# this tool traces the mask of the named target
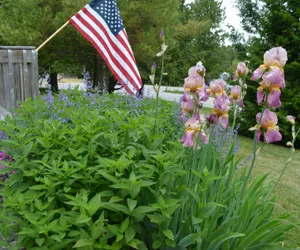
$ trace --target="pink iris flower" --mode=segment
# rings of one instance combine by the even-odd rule
[[[182,114],[180,118],[182,121],[185,117],[186,113],[191,112],[193,109],[193,100],[189,97],[189,93],[186,91],[184,91],[184,94],[182,98],[181,105],[182,110]]]
[[[288,59],[287,56],[287,52],[284,48],[280,47],[276,47],[264,53],[264,65],[266,65],[268,69],[271,65],[272,66],[284,67]]]
[[[223,92],[224,94],[226,82],[225,81],[221,79],[216,79],[218,80],[214,80],[210,85],[209,93],[211,93],[217,95],[221,95]]]
[[[226,93],[225,92],[221,95],[217,95],[214,101],[214,109],[211,110],[211,113],[209,117],[208,118],[209,121],[215,124],[221,125],[222,127],[227,128],[228,126],[228,114],[229,106],[228,106],[230,102],[228,97]]]
[[[244,62],[239,62],[236,70],[235,74],[237,78],[242,77],[248,74],[249,72],[249,70],[247,66]]]
[[[279,131],[279,127],[277,126],[278,120],[277,116],[275,112],[272,112],[268,109],[267,108],[264,112],[262,118],[261,116],[261,112],[256,115],[256,119],[257,123],[259,122],[260,118],[261,118],[260,125],[259,123],[258,125],[258,129],[256,138],[258,142],[260,139],[262,133],[261,128],[263,128],[265,132],[264,131],[264,136],[267,143],[269,143],[279,141],[282,139],[282,136],[280,132]]]
[[[285,82],[283,73],[280,69],[275,67],[271,67],[269,72],[265,73],[263,76],[263,81],[261,82],[257,92],[257,101],[259,105],[264,99],[265,97],[265,92],[267,92],[268,93],[267,102],[268,107],[271,107],[276,108],[281,106],[280,96],[281,94],[281,88],[285,88]]]
[[[185,91],[191,92],[195,92],[203,87],[204,83],[204,79],[198,74],[196,67],[193,67],[189,69],[189,75],[186,79],[185,77],[185,82],[184,87]]]
[[[264,53],[264,64],[262,65],[254,71],[252,76],[251,80],[257,80],[262,77],[265,71],[271,67],[276,67],[282,70],[288,59],[287,56],[287,52],[284,48],[280,47],[276,47]]]
[[[244,107],[244,104],[242,99],[241,98],[241,87],[238,85],[231,87],[231,93],[229,97],[230,101],[231,101],[235,104],[237,104],[241,107]]]
[[[199,116],[197,117],[191,117],[190,120],[189,118],[185,124],[185,128],[186,128],[183,136],[181,140],[181,143],[183,143],[183,146],[186,147],[191,147],[196,145],[197,138],[198,134],[199,136],[205,145],[206,144],[208,143],[208,139],[204,132],[202,131],[201,130],[201,126],[199,120]]]

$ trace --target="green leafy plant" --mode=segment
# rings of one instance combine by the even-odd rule
[[[16,241],[16,245],[9,248],[14,249],[160,249],[278,249],[279,242],[293,225],[287,222],[288,214],[283,214],[274,218],[273,211],[275,206],[274,199],[263,199],[269,194],[270,188],[265,182],[266,176],[260,177],[241,191],[245,175],[245,169],[237,169],[240,162],[235,156],[237,139],[236,132],[218,127],[211,127],[208,135],[210,139],[208,144],[204,145],[199,140],[197,148],[184,148],[179,141],[182,124],[178,123],[178,105],[169,102],[161,101],[157,120],[157,128],[154,135],[153,127],[156,110],[155,100],[113,95],[98,96],[91,93],[82,93],[76,90],[62,93],[55,98],[50,92],[41,100],[24,102],[14,116],[0,123],[0,129],[8,136],[7,140],[1,140],[1,149],[15,160],[8,166],[7,171],[17,170],[0,189],[0,194],[3,198],[0,211],[0,231],[7,241],[0,241],[8,246],[10,241]]]
[[[1,124],[1,128],[10,139],[1,141],[2,146],[9,149],[9,153],[14,159],[13,168],[17,171],[4,185],[0,192],[4,200],[0,212],[1,233],[6,237],[16,232],[18,241],[16,248],[21,247],[28,249],[127,249],[144,247],[143,238],[148,234],[146,224],[149,216],[157,210],[153,205],[157,199],[152,191],[157,184],[157,174],[160,164],[154,159],[159,155],[162,161],[173,160],[162,152],[168,147],[176,148],[170,143],[177,135],[176,124],[172,124],[174,104],[162,102],[165,111],[169,110],[170,115],[158,120],[160,134],[152,138],[151,129],[147,125],[152,118],[149,112],[152,101],[119,96],[99,96],[73,91],[55,98],[50,93],[45,97],[46,103],[41,100],[22,104],[22,109],[16,110],[19,114]]]

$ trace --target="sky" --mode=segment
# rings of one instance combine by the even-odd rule
[[[240,23],[241,25],[241,19],[238,15],[238,11],[234,6],[234,1],[236,0],[223,0],[222,6],[225,10],[226,18],[223,25],[226,26],[226,24],[229,24],[234,27],[238,30],[240,30],[242,29]],[[186,3],[190,3],[194,1],[192,0],[186,0]]]

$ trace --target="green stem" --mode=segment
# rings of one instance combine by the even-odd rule
[[[234,115],[233,119],[232,130],[236,129],[235,128],[237,116],[238,106],[238,104],[236,104],[234,110]]]
[[[158,101],[159,95],[160,94],[156,93],[156,104],[155,117],[155,121],[153,131],[154,136],[156,132],[157,121],[158,111],[158,103],[159,105]]]
[[[256,159],[257,153],[257,142],[256,138],[257,134],[257,129],[256,129],[254,134],[253,145],[253,156],[251,165],[248,173],[242,187],[241,194],[243,193],[245,188],[246,188],[248,182],[253,170]],[[259,121],[258,120],[257,125],[258,127],[261,122],[264,112],[266,108],[266,104],[264,103],[261,113],[261,115]],[[267,101],[267,96],[266,99]]]
[[[164,60],[165,58],[163,53],[162,57],[161,72],[160,79],[157,92],[156,93],[156,104],[155,117],[155,121],[153,131],[154,136],[156,132],[157,122],[158,112],[158,108],[159,100],[158,102],[159,97],[159,93],[161,85],[163,79],[164,69]]]
[[[293,153],[294,155],[295,150],[294,146],[290,149],[290,151],[289,158],[288,158],[282,171],[281,172],[281,173],[275,184],[265,199],[267,200],[273,192],[279,183],[287,168],[289,164],[292,159]],[[294,145],[295,141],[297,137],[300,132],[300,129],[299,129],[296,134],[294,138],[293,139],[292,144]]]

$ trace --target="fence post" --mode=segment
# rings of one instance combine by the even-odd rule
[[[26,100],[27,98],[31,98],[35,99],[39,94],[38,87],[39,89],[38,76],[38,55],[34,47],[14,46],[0,46],[0,106],[9,111],[13,108],[16,107],[18,102]]]

